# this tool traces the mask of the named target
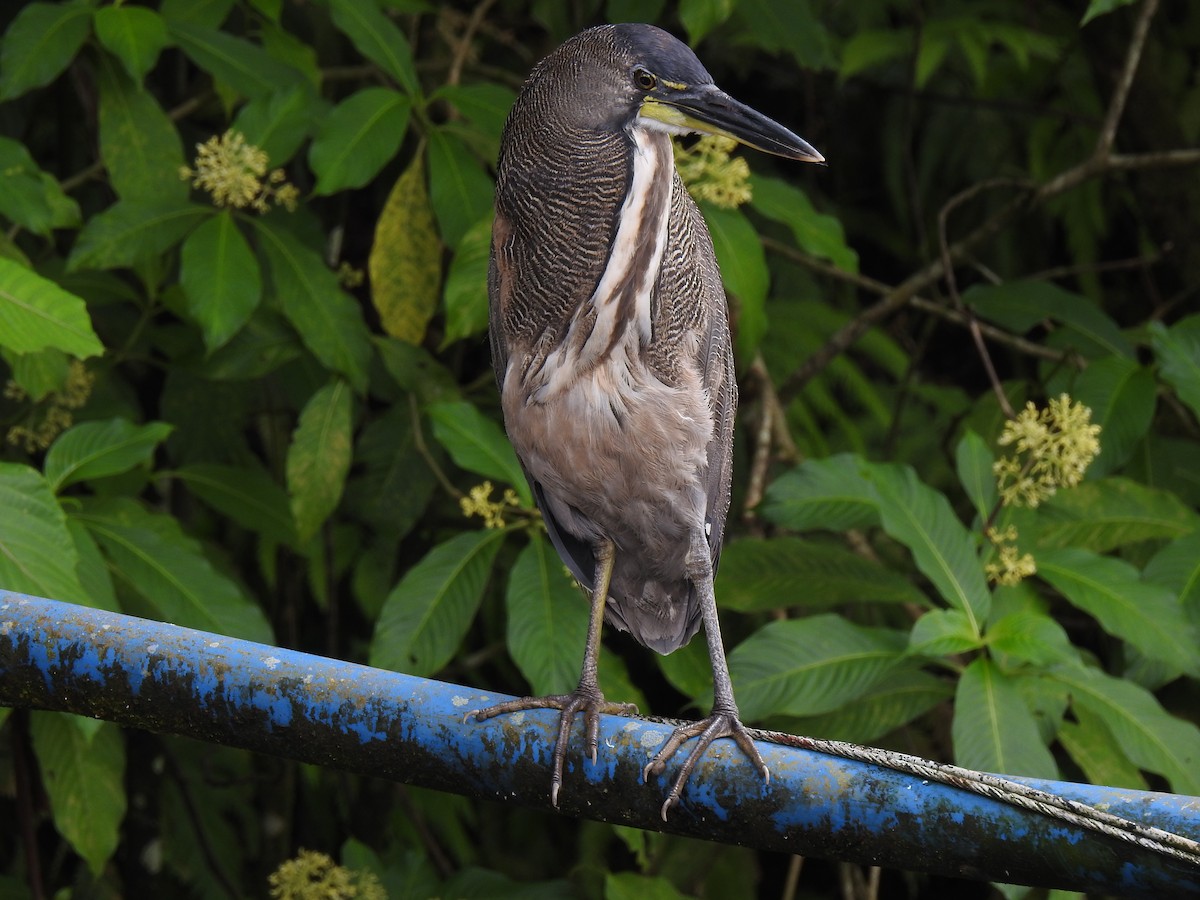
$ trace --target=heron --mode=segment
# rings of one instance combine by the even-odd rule
[[[534,67],[508,115],[499,150],[489,277],[489,335],[506,430],[523,468],[554,547],[592,599],[579,685],[570,694],[512,700],[467,713],[479,720],[536,707],[560,710],[552,761],[551,802],[557,807],[569,737],[576,716],[583,715],[586,754],[595,765],[600,713],[636,713],[635,706],[607,701],[597,685],[598,657],[603,622],[629,633],[642,645],[665,655],[687,644],[703,625],[712,669],[715,697],[709,717],[676,728],[642,771],[645,782],[658,775],[685,742],[696,737],[661,808],[663,819],[680,798],[696,763],[716,739],[730,737],[767,781],[770,773],[739,717],[720,631],[713,581],[729,507],[737,388],[725,293],[711,238],[702,215],[674,168],[672,135],[720,135],[781,157],[821,164],[823,156],[793,132],[721,91],[693,52],[669,33],[648,24],[591,27],[562,44]]]

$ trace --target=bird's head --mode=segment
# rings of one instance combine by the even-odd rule
[[[625,24],[590,28],[563,44],[535,68],[524,90],[528,100],[545,111],[551,121],[586,130],[612,131],[642,128],[674,134],[699,134],[720,135],[771,154],[808,162],[824,162],[824,157],[800,136],[721,91],[691,49],[664,30],[645,24]]]

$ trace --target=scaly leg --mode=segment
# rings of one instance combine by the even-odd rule
[[[604,540],[595,550],[596,568],[585,652],[578,686],[571,694],[540,697],[525,697],[467,713],[463,721],[473,716],[479,721],[503,714],[526,710],[549,708],[561,710],[553,753],[553,769],[551,789],[552,805],[556,806],[562,782],[569,732],[575,716],[582,712],[584,719],[586,752],[594,765],[597,761],[599,718],[600,713],[626,715],[637,714],[636,704],[606,702],[597,684],[598,658],[605,608],[613,567],[615,548],[611,540]]]
[[[687,782],[700,758],[715,740],[722,737],[731,737],[767,781],[771,780],[769,770],[739,718],[727,662],[722,642],[713,586],[712,564],[708,546],[703,537],[697,536],[693,541],[691,558],[692,570],[689,574],[700,595],[700,606],[714,680],[714,702],[711,714],[703,720],[676,728],[645,768],[643,774],[645,780],[664,771],[666,764],[689,738],[698,737],[698,742],[683,763],[661,810],[662,819],[666,822],[669,810],[678,803]]]

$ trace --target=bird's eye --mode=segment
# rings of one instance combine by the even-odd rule
[[[657,83],[656,77],[648,71],[639,67],[634,72],[634,82],[639,89],[647,91],[654,89]]]

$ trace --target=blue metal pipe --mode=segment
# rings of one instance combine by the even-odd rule
[[[465,712],[504,699],[494,694],[161,623],[19,594],[0,592],[0,705],[63,710],[159,732],[176,734],[458,793],[549,810],[549,762],[557,714],[545,710],[464,723]],[[879,767],[770,743],[758,744],[773,776],[766,785],[740,755],[718,742],[692,776],[681,805],[665,824],[658,815],[670,771],[654,785],[640,785],[640,769],[671,728],[652,719],[605,716],[600,727],[601,751],[594,767],[572,752],[559,807],[565,814],[758,848],[946,875],[1139,897],[1200,896],[1200,868],[967,792]],[[1030,784],[1144,823],[1193,837],[1200,835],[1200,798],[1027,779]]]

